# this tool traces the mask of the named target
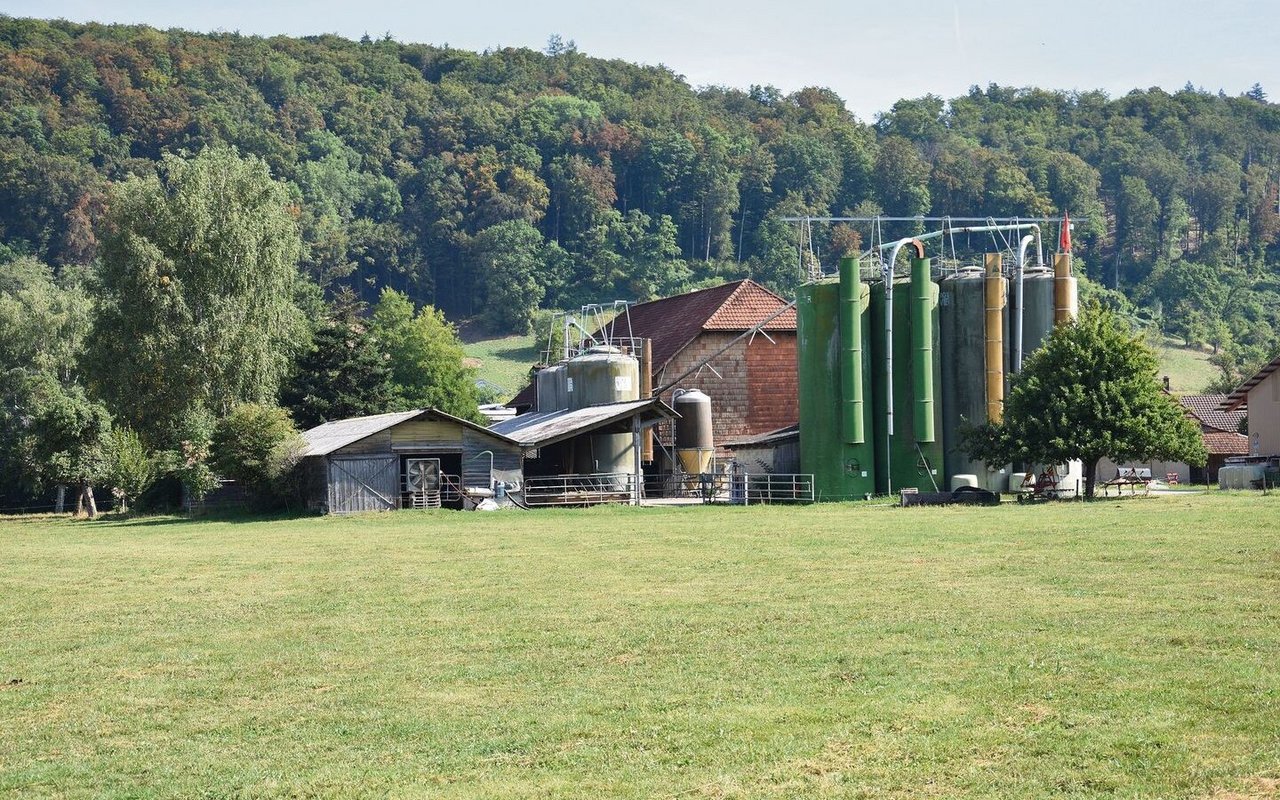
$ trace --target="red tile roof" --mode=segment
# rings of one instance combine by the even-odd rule
[[[746,331],[786,305],[787,301],[748,278],[718,286],[639,304],[629,308],[630,333],[618,327],[614,331],[615,335],[652,339],[653,372],[657,372],[704,330],[729,331]],[[796,330],[795,309],[789,309],[765,326],[766,330]],[[616,320],[620,327],[624,318]]]
[[[1249,446],[1249,438],[1242,434],[1219,431],[1207,431],[1202,434],[1205,446],[1211,455],[1248,455],[1250,451]]]
[[[1247,417],[1247,412],[1239,410],[1233,411],[1224,411],[1220,408],[1227,396],[1223,394],[1210,394],[1206,395],[1184,395],[1178,398],[1179,402],[1203,425],[1222,431],[1237,433],[1241,422]]]

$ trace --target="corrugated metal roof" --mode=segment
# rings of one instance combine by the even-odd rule
[[[490,429],[516,442],[523,448],[536,448],[550,445],[639,414],[651,418],[673,418],[679,415],[659,399],[650,399],[597,405],[575,410],[530,413],[497,423]]]
[[[326,455],[401,423],[426,415],[448,420],[511,443],[508,439],[495,431],[435,409],[429,408],[375,415],[328,422],[308,430],[302,434],[307,446],[302,457]]]
[[[1247,405],[1247,397],[1249,392],[1273,373],[1280,368],[1280,355],[1277,356],[1264,366],[1254,375],[1231,392],[1221,404],[1221,408],[1226,411],[1235,411]]]
[[[729,449],[774,445],[799,439],[799,424],[794,424],[786,427],[752,436],[748,436],[725,442],[723,446]]]

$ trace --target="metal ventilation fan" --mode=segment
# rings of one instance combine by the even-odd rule
[[[436,492],[440,490],[441,484],[441,465],[439,459],[427,458],[414,458],[406,460],[405,477],[406,491],[413,493]]]

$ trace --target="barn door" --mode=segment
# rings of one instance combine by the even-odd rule
[[[366,457],[330,460],[331,513],[343,513],[391,510],[397,508],[399,471],[398,466],[399,459],[395,456],[371,456]]]

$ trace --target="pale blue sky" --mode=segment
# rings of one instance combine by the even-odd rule
[[[695,86],[771,84],[787,92],[809,85],[830,86],[865,121],[898,99],[932,93],[950,97],[987,83],[1065,89],[1102,89],[1112,95],[1157,85],[1173,92],[1187,83],[1236,95],[1260,81],[1273,100],[1280,100],[1280,0],[1129,2],[1125,0],[1078,0],[1051,4],[958,0],[954,2],[836,2],[744,0],[735,4],[690,0],[646,0],[627,4],[565,0],[534,2],[428,2],[420,3],[309,1],[163,2],[159,0],[0,0],[0,11],[9,15],[136,23],[201,31],[222,30],[261,35],[335,33],[351,38],[390,32],[398,41],[444,44],[475,50],[504,46],[543,47],[552,32],[573,40],[588,55],[668,66]]]

